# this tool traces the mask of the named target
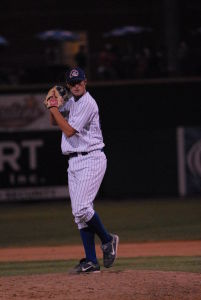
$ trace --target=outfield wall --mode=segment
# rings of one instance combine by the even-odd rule
[[[178,80],[117,82],[109,83],[89,83],[88,89],[97,101],[99,105],[102,129],[106,146],[105,150],[108,160],[108,168],[99,193],[100,197],[129,198],[133,197],[182,196],[193,194],[199,194],[201,190],[199,169],[200,163],[199,150],[193,152],[195,158],[192,163],[198,166],[186,169],[186,162],[187,156],[184,152],[190,150],[188,143],[188,148],[183,144],[177,142],[182,139],[178,128],[183,128],[183,132],[190,127],[190,134],[195,136],[194,132],[196,129],[196,139],[191,143],[199,143],[201,136],[201,108],[199,101],[201,94],[201,79],[187,80]],[[68,164],[67,157],[61,155],[60,148],[60,140],[61,134],[58,129],[49,125],[49,115],[42,103],[49,86],[26,86],[22,87],[5,87],[0,89],[0,201],[47,199],[53,199],[69,197],[68,192],[66,171]],[[192,175],[190,187],[184,189],[188,182],[188,177],[182,175],[185,171]],[[193,181],[196,181],[196,189],[193,188]],[[183,160],[179,159],[182,152]]]

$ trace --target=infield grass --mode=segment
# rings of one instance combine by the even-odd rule
[[[149,257],[127,258],[128,259],[122,258],[118,259],[113,267],[109,269],[102,268],[102,260],[100,260],[101,267],[101,271],[106,272],[117,272],[127,270],[146,270],[169,271],[175,271],[186,272],[201,273],[201,256],[194,257]],[[72,260],[58,260],[54,261],[40,261],[18,262],[0,262],[0,276],[12,276],[40,274],[60,273],[64,273],[68,274],[68,271],[76,265],[78,261]]]

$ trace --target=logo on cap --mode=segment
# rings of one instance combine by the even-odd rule
[[[74,69],[70,72],[70,76],[69,77],[71,78],[79,76],[79,74],[78,70]]]

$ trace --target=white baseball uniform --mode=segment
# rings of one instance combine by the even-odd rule
[[[72,97],[65,103],[63,107],[59,109],[63,116],[68,122],[77,132],[72,136],[68,138],[63,132],[62,135],[61,147],[63,155],[69,155],[73,153],[77,153],[77,156],[69,157],[68,176],[68,182],[69,192],[71,200],[72,212],[79,229],[87,227],[86,223],[91,219],[94,213],[93,202],[99,189],[105,173],[107,164],[106,156],[102,150],[105,145],[104,145],[102,133],[100,126],[99,113],[98,107],[96,102],[87,91],[79,100],[75,101],[74,97]]]

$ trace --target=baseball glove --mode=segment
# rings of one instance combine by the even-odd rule
[[[56,107],[58,108],[64,104],[64,102],[68,100],[70,96],[70,94],[66,87],[60,86],[55,86],[49,90],[47,95],[44,101],[44,104],[48,109],[52,107]]]

